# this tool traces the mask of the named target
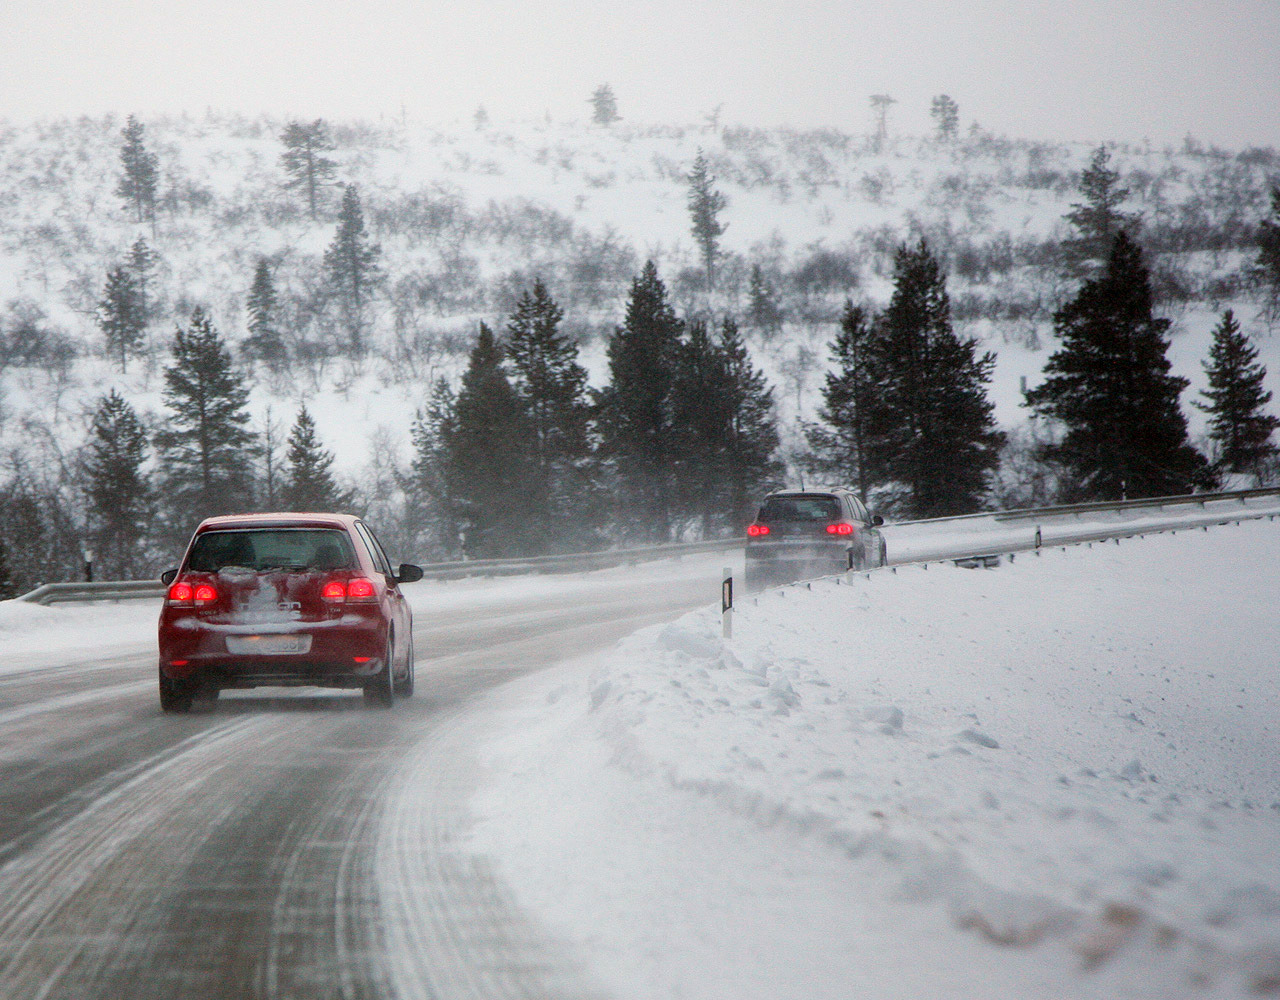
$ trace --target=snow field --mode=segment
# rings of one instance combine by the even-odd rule
[[[689,997],[1093,997],[1228,996],[1280,990],[1280,808],[1277,580],[1280,534],[1271,522],[1022,556],[991,571],[936,565],[787,587],[738,604],[732,641],[723,641],[714,607],[636,634],[596,661],[516,685],[503,696],[504,729],[484,751],[489,783],[476,802],[475,850],[493,855],[522,903],[589,956],[600,976],[621,996]]]

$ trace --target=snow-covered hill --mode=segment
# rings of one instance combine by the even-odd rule
[[[436,128],[397,120],[334,125],[339,181],[358,184],[371,234],[381,246],[387,279],[378,302],[373,352],[359,362],[332,355],[276,376],[256,371],[253,404],[261,428],[273,420],[286,431],[300,401],[311,399],[320,434],[357,484],[386,473],[368,466],[371,452],[385,463],[405,460],[409,419],[431,377],[454,374],[480,318],[499,325],[533,277],[542,276],[563,306],[597,381],[602,378],[602,337],[620,320],[629,283],[646,259],[655,259],[680,310],[744,314],[750,270],[758,264],[779,297],[788,321],[779,334],[752,333],[753,351],[776,385],[784,423],[813,414],[835,316],[846,297],[884,304],[892,250],[903,241],[926,235],[947,261],[957,325],[1000,355],[992,391],[1002,425],[1020,425],[1022,379],[1034,383],[1052,345],[1050,312],[1073,288],[1058,265],[1056,248],[1092,146],[1015,141],[974,132],[953,145],[900,136],[877,148],[868,135],[744,127],[596,125],[544,121]],[[279,121],[210,116],[146,120],[146,142],[158,156],[160,205],[155,227],[135,223],[117,193],[121,118],[49,121],[0,129],[0,330],[37,329],[63,350],[33,364],[11,363],[3,372],[3,444],[37,464],[57,464],[83,437],[86,411],[107,387],[116,386],[143,412],[160,416],[159,377],[173,327],[202,304],[233,343],[245,335],[245,299],[258,257],[271,260],[292,346],[321,354],[334,339],[316,305],[323,251],[333,236],[336,189],[314,223],[297,193],[284,188]],[[1233,304],[1251,332],[1263,335],[1263,361],[1280,368],[1280,348],[1259,323],[1243,282],[1252,228],[1265,213],[1268,176],[1280,173],[1280,155],[1270,149],[1206,150],[1189,140],[1181,148],[1113,147],[1113,164],[1133,193],[1126,208],[1141,212],[1152,265],[1174,324],[1174,369],[1201,387],[1208,334],[1223,307]],[[120,373],[105,357],[93,314],[106,276],[140,235],[158,254],[149,356]],[[704,293],[686,207],[688,169],[701,148],[728,203],[719,289],[709,300]]]

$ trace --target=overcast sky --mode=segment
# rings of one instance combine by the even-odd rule
[[[931,97],[948,92],[960,105],[962,128],[975,120],[992,132],[1017,137],[1175,143],[1187,135],[1231,148],[1280,144],[1280,0],[728,0],[654,0],[623,5],[610,0],[269,0],[7,0],[0,16],[0,117],[16,119],[82,114],[221,110],[332,118],[398,116],[441,123],[467,117],[483,104],[495,120],[549,115],[558,120],[587,117],[586,99],[600,82],[611,83],[624,118],[637,123],[687,123],[723,104],[724,120],[735,123],[866,130],[871,124],[868,95],[885,92],[898,100],[890,119],[894,131],[925,133]]]

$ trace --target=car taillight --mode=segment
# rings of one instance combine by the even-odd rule
[[[345,582],[341,580],[331,580],[323,586],[321,596],[324,601],[335,604],[344,602],[357,603],[376,603],[378,597],[376,588],[372,581],[366,578],[354,578]]]
[[[826,532],[833,535],[846,536],[853,534],[854,530],[853,525],[842,522],[840,523],[829,524],[826,528]]]
[[[351,602],[373,602],[377,600],[377,592],[372,581],[365,578],[353,578],[347,585],[347,599]]]
[[[172,606],[190,606],[194,599],[194,589],[190,584],[183,582],[175,582],[169,589],[167,596],[167,603]]]
[[[749,537],[760,537],[770,534],[770,530],[769,526],[761,524],[751,524],[747,529],[747,533]]]
[[[332,580],[324,585],[321,596],[324,601],[331,603],[340,603],[346,600],[346,587],[342,580]]]
[[[195,587],[194,592],[194,601],[197,606],[209,604],[217,600],[217,591],[213,586],[206,584],[202,584]]]

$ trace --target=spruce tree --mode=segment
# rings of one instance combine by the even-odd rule
[[[155,268],[158,260],[158,255],[149,246],[144,237],[139,236],[130,249],[128,256],[128,266],[132,273],[137,291],[138,306],[143,323],[149,323],[153,317],[154,309],[152,302],[151,290]]]
[[[894,292],[871,337],[869,365],[874,387],[865,427],[866,481],[884,487],[885,497],[901,514],[918,518],[970,513],[983,505],[990,475],[998,464],[1003,434],[996,429],[992,405],[985,392],[996,360],[990,352],[978,357],[974,340],[960,338],[953,332],[944,275],[924,239],[915,248],[901,247],[895,257]]]
[[[241,376],[234,368],[223,339],[203,311],[197,307],[186,330],[177,327],[172,346],[173,364],[165,370],[163,396],[170,411],[165,429],[156,435],[155,442],[164,472],[166,507],[182,519],[171,524],[172,531],[179,536],[204,516],[249,511],[253,505],[252,458],[256,450],[254,435],[249,431],[248,391]]]
[[[247,327],[248,334],[242,345],[242,351],[249,358],[260,360],[273,370],[277,370],[285,360],[286,352],[284,343],[277,326],[277,299],[269,262],[266,258],[259,258],[246,302],[248,318]]]
[[[1122,232],[1132,236],[1137,230],[1139,220],[1137,214],[1122,212],[1119,207],[1129,197],[1128,189],[1121,186],[1118,172],[1109,168],[1110,154],[1104,144],[1094,152],[1089,167],[1081,174],[1080,189],[1085,201],[1073,204],[1065,217],[1077,231],[1078,236],[1065,242],[1064,247],[1070,260],[1077,264],[1100,264],[1107,259],[1117,235]]]
[[[108,272],[102,298],[98,303],[97,322],[105,337],[107,354],[117,356],[121,372],[126,372],[128,356],[139,348],[142,342],[145,329],[145,319],[135,278],[130,268],[121,265]]]
[[[723,525],[736,532],[749,522],[760,497],[770,489],[781,485],[782,467],[775,457],[779,443],[774,409],[773,392],[761,371],[753,365],[736,323],[726,317],[721,326],[719,348],[725,368],[725,383],[729,398],[724,480],[727,494],[722,509]]]
[[[673,525],[672,489],[675,436],[670,405],[683,327],[668,302],[666,288],[651,260],[633,282],[623,325],[616,328],[607,348],[610,381],[597,395],[602,454],[611,462],[617,476],[619,513],[618,522],[623,533],[649,541],[669,541]]]
[[[1262,410],[1272,398],[1272,393],[1264,388],[1266,368],[1258,363],[1258,350],[1239,326],[1232,311],[1227,309],[1215,331],[1208,361],[1204,364],[1209,388],[1201,393],[1208,402],[1192,402],[1196,407],[1209,415],[1209,435],[1216,447],[1216,469],[1224,473],[1259,473],[1264,463],[1277,454],[1277,448],[1270,439],[1280,419]]]
[[[1043,384],[1026,393],[1026,404],[1038,414],[1059,422],[1064,431],[1060,441],[1045,446],[1043,457],[1060,464],[1075,483],[1064,500],[1106,500],[1180,494],[1210,483],[1205,459],[1188,443],[1186,420],[1178,402],[1188,380],[1170,374],[1171,366],[1167,357],[1169,320],[1153,316],[1149,276],[1139,248],[1121,231],[1115,238],[1105,272],[1083,284],[1077,296],[1055,313],[1054,324],[1062,346],[1047,360]]]
[[[458,527],[454,519],[448,493],[446,431],[453,418],[455,402],[454,394],[445,379],[438,379],[433,386],[426,406],[418,410],[411,428],[411,437],[414,453],[407,489],[411,497],[412,532],[424,551],[443,559],[459,555]]]
[[[532,436],[538,493],[544,500],[540,536],[548,549],[581,549],[591,544],[597,512],[588,436],[590,409],[586,394],[587,371],[578,361],[578,346],[558,329],[563,313],[539,278],[531,290],[523,293],[507,326],[506,354],[510,364],[512,384],[523,405]]]
[[[1259,224],[1257,236],[1258,253],[1254,273],[1264,290],[1264,317],[1268,323],[1274,322],[1280,315],[1280,185],[1272,185],[1271,190],[1271,215]]]
[[[304,404],[300,409],[288,440],[286,457],[287,469],[282,495],[283,506],[288,510],[308,512],[342,512],[351,505],[352,492],[338,488],[332,473],[334,458],[333,453],[322,447],[317,435],[314,421]]]
[[[528,535],[528,512],[540,509],[542,498],[537,496],[532,451],[532,434],[522,403],[503,369],[503,352],[487,325],[482,323],[447,424],[443,429],[445,483],[454,516],[466,539],[464,550],[467,556],[483,558],[524,555],[539,542]]]
[[[9,600],[20,596],[19,588],[15,586],[9,565],[8,550],[3,535],[0,535],[0,600]]]
[[[130,115],[122,132],[123,140],[120,156],[123,172],[117,185],[116,192],[134,210],[136,222],[150,222],[154,228],[157,189],[158,157],[146,149],[144,138],[145,128],[134,116]]]
[[[959,106],[949,95],[943,94],[933,98],[930,113],[934,121],[937,138],[941,142],[953,142],[958,135],[959,123]]]
[[[675,505],[682,517],[696,522],[703,537],[708,535],[713,522],[723,511],[723,497],[728,467],[728,437],[733,415],[727,367],[723,354],[710,336],[705,321],[697,320],[690,324],[687,337],[678,345],[671,397],[672,453],[671,458]]]
[[[617,100],[608,82],[597,87],[588,102],[592,107],[592,119],[595,124],[608,126],[621,119],[617,109]]]
[[[751,270],[748,297],[748,316],[750,323],[755,329],[764,334],[774,335],[780,331],[783,319],[783,313],[777,302],[776,294],[766,278],[760,265],[754,263]]]
[[[131,405],[113,389],[99,401],[92,418],[90,436],[85,448],[83,467],[89,524],[100,573],[105,579],[131,579],[144,567],[143,543],[147,536],[154,509],[153,489],[144,468],[148,452],[147,434]]]
[[[837,482],[855,483],[860,494],[865,498],[872,484],[865,456],[868,416],[874,401],[872,395],[874,387],[869,369],[870,319],[863,308],[846,301],[838,334],[830,346],[830,357],[835,369],[827,373],[822,393],[823,405],[818,414],[820,423],[806,425],[806,436],[818,469]]]
[[[701,251],[708,292],[714,287],[714,264],[720,255],[719,239],[728,227],[719,221],[719,214],[727,206],[725,196],[714,188],[714,178],[709,173],[708,165],[700,148],[689,176],[689,190],[687,203],[691,219],[691,232]]]
[[[305,191],[310,219],[315,222],[323,188],[332,183],[338,164],[323,155],[337,148],[330,135],[328,124],[321,118],[309,123],[289,122],[280,138],[285,148],[281,156],[281,163],[288,177],[284,187],[299,190]]]
[[[344,190],[335,238],[325,252],[324,263],[327,286],[338,306],[341,324],[347,335],[350,350],[355,357],[363,354],[369,321],[368,314],[373,295],[383,276],[379,263],[381,247],[370,243],[365,228],[359,195],[355,185],[347,185]]]

